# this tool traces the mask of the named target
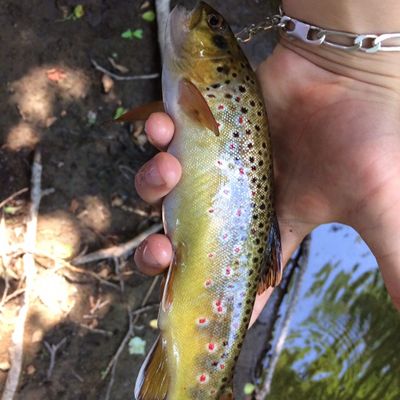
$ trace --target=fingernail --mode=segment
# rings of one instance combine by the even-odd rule
[[[152,186],[157,187],[165,185],[165,181],[162,177],[160,173],[158,168],[154,164],[150,164],[146,169],[144,172],[144,177],[147,183]]]
[[[150,249],[146,241],[143,246],[142,257],[143,261],[149,266],[154,267],[159,267],[161,266],[159,262],[154,255]]]

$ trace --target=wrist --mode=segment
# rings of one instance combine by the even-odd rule
[[[367,2],[364,0],[292,0],[283,0],[283,9],[286,14],[294,18],[306,21],[311,24],[323,27],[329,29],[339,30],[357,33],[381,33],[400,32],[400,2],[397,0],[387,0],[384,2]]]

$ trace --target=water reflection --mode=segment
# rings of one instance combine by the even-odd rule
[[[321,227],[313,234],[309,264],[301,294],[291,325],[290,336],[286,342],[275,372],[271,392],[267,400],[302,399],[326,399],[345,400],[349,399],[388,400],[400,399],[400,320],[399,315],[392,305],[381,278],[374,258],[357,234],[350,228],[339,225],[329,225]]]

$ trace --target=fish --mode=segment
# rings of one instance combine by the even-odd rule
[[[135,395],[136,400],[204,400],[232,398],[232,376],[249,323],[256,295],[280,282],[282,272],[280,236],[273,202],[273,159],[267,119],[263,98],[254,73],[225,19],[207,3],[201,1],[190,11],[179,5],[170,14],[166,30],[162,80],[164,107],[175,123],[175,133],[167,151],[178,159],[182,166],[182,176],[177,186],[163,199],[163,218],[165,232],[173,244],[174,256],[166,277],[158,318],[160,335],[144,362],[136,380]]]

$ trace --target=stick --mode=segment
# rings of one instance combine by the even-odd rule
[[[23,188],[8,197],[4,200],[0,202],[0,209],[2,208],[9,202],[20,195],[28,191],[28,188]]]
[[[58,344],[54,345],[55,344],[50,345],[47,341],[44,341],[44,344],[48,351],[50,355],[50,364],[47,373],[47,380],[50,380],[55,365],[56,357],[58,350],[63,346],[67,339],[65,336]]]
[[[109,71],[96,62],[93,58],[90,58],[90,60],[95,69],[107,75],[116,80],[122,81],[135,80],[155,79],[160,77],[160,73],[147,74],[128,76],[126,76],[118,75],[110,71]]]
[[[30,302],[33,298],[34,288],[34,280],[36,274],[34,256],[27,252],[23,257],[24,267],[24,272],[26,279],[26,286],[24,296],[23,304],[19,312],[12,337],[12,342],[10,352],[11,367],[8,373],[6,382],[2,397],[2,400],[13,400],[17,389],[21,373],[23,358],[23,343],[25,327],[25,322],[28,314]],[[30,214],[25,237],[25,245],[27,249],[34,250],[36,242],[36,236],[38,212],[41,198],[41,177],[42,171],[41,158],[41,154],[38,148],[36,148],[33,161],[31,183],[31,199]]]
[[[100,334],[108,337],[112,337],[114,334],[113,332],[101,329],[95,328],[93,328],[88,325],[84,324],[80,324],[79,326],[88,330],[94,333]]]
[[[257,392],[256,397],[257,400],[265,400],[270,392],[272,380],[276,366],[283,348],[284,344],[289,332],[290,322],[294,312],[295,307],[297,303],[301,287],[307,266],[309,255],[310,238],[308,235],[301,245],[301,255],[298,261],[298,267],[297,272],[294,277],[293,285],[285,314],[282,319],[280,333],[272,349],[271,354],[270,363],[266,368],[267,372],[263,383],[261,387]]]
[[[79,265],[92,262],[110,258],[128,257],[139,244],[148,236],[161,230],[162,228],[162,224],[158,223],[152,226],[134,238],[127,242],[123,244],[105,249],[100,250],[83,256],[77,257],[72,261],[74,265]]]
[[[170,11],[170,0],[155,0],[155,6],[157,18],[158,32],[158,38],[160,51],[162,61],[164,58],[164,50],[165,34],[168,18]]]
[[[104,400],[109,400],[114,382],[115,373],[119,358],[123,350],[127,344],[134,332],[134,327],[137,322],[139,318],[141,313],[150,310],[146,304],[151,295],[158,283],[160,277],[156,276],[153,280],[141,304],[141,308],[131,311],[128,307],[128,313],[129,325],[128,330],[117,351],[112,358],[109,363],[102,377],[103,381],[105,379],[110,371],[111,369],[111,377],[109,382]],[[155,305],[150,305],[153,307]]]

